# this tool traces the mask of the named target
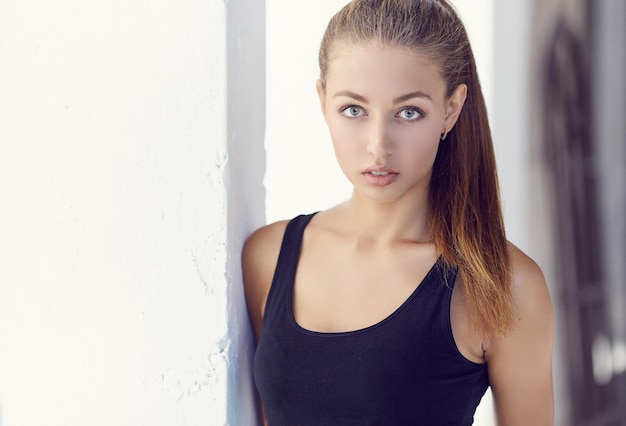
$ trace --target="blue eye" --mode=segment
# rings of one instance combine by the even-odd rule
[[[400,111],[398,115],[403,119],[410,121],[413,121],[418,119],[422,117],[424,115],[421,111],[416,108],[412,107],[408,108],[405,108]]]
[[[352,118],[361,116],[365,114],[364,110],[360,107],[355,105],[350,105],[341,109],[341,114],[347,117],[348,117]]]

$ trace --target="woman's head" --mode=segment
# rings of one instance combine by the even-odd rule
[[[320,76],[319,87],[324,90],[335,58],[347,46],[378,44],[384,46],[397,47],[415,52],[431,61],[438,68],[445,87],[445,96],[450,97],[460,85],[467,85],[467,92],[463,108],[453,128],[441,129],[449,134],[440,145],[433,168],[430,192],[432,215],[438,225],[444,216],[448,225],[448,233],[455,234],[451,224],[471,221],[479,233],[492,231],[481,227],[483,221],[478,217],[493,211],[500,215],[494,154],[485,105],[470,44],[463,24],[447,0],[353,0],[335,15],[329,23],[322,41],[319,54]]]
[[[327,79],[332,78],[333,60],[348,46],[377,45],[403,49],[429,59],[438,69],[445,86],[446,96],[451,98],[461,84],[467,87],[465,102],[453,128],[442,129],[450,133],[438,147],[431,174],[429,189],[430,228],[433,240],[447,263],[458,266],[467,288],[468,301],[476,330],[491,334],[504,334],[511,326],[510,269],[499,196],[495,159],[485,104],[477,74],[473,55],[464,26],[447,0],[353,0],[332,18],[324,35],[319,54],[320,80],[318,89],[325,92]]]

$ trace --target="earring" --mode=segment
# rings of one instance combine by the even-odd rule
[[[445,131],[441,134],[440,138],[442,141],[446,139],[448,132],[444,130]]]

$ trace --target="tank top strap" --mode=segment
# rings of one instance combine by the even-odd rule
[[[295,277],[304,230],[310,221],[316,213],[300,215],[289,221],[285,230],[273,278],[266,304],[264,318],[272,317],[287,306]]]

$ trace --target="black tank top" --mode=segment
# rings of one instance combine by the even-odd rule
[[[371,425],[438,425],[461,426],[472,424],[475,410],[488,385],[487,365],[470,362],[460,353],[453,338],[450,319],[450,302],[457,269],[445,266],[441,260],[436,263],[411,295],[397,310],[377,324],[355,331],[335,333],[312,332],[302,328],[295,321],[292,308],[292,292],[303,232],[313,215],[296,217],[287,225],[275,273],[265,308],[263,330],[254,360],[255,381],[266,411],[270,426]]]

